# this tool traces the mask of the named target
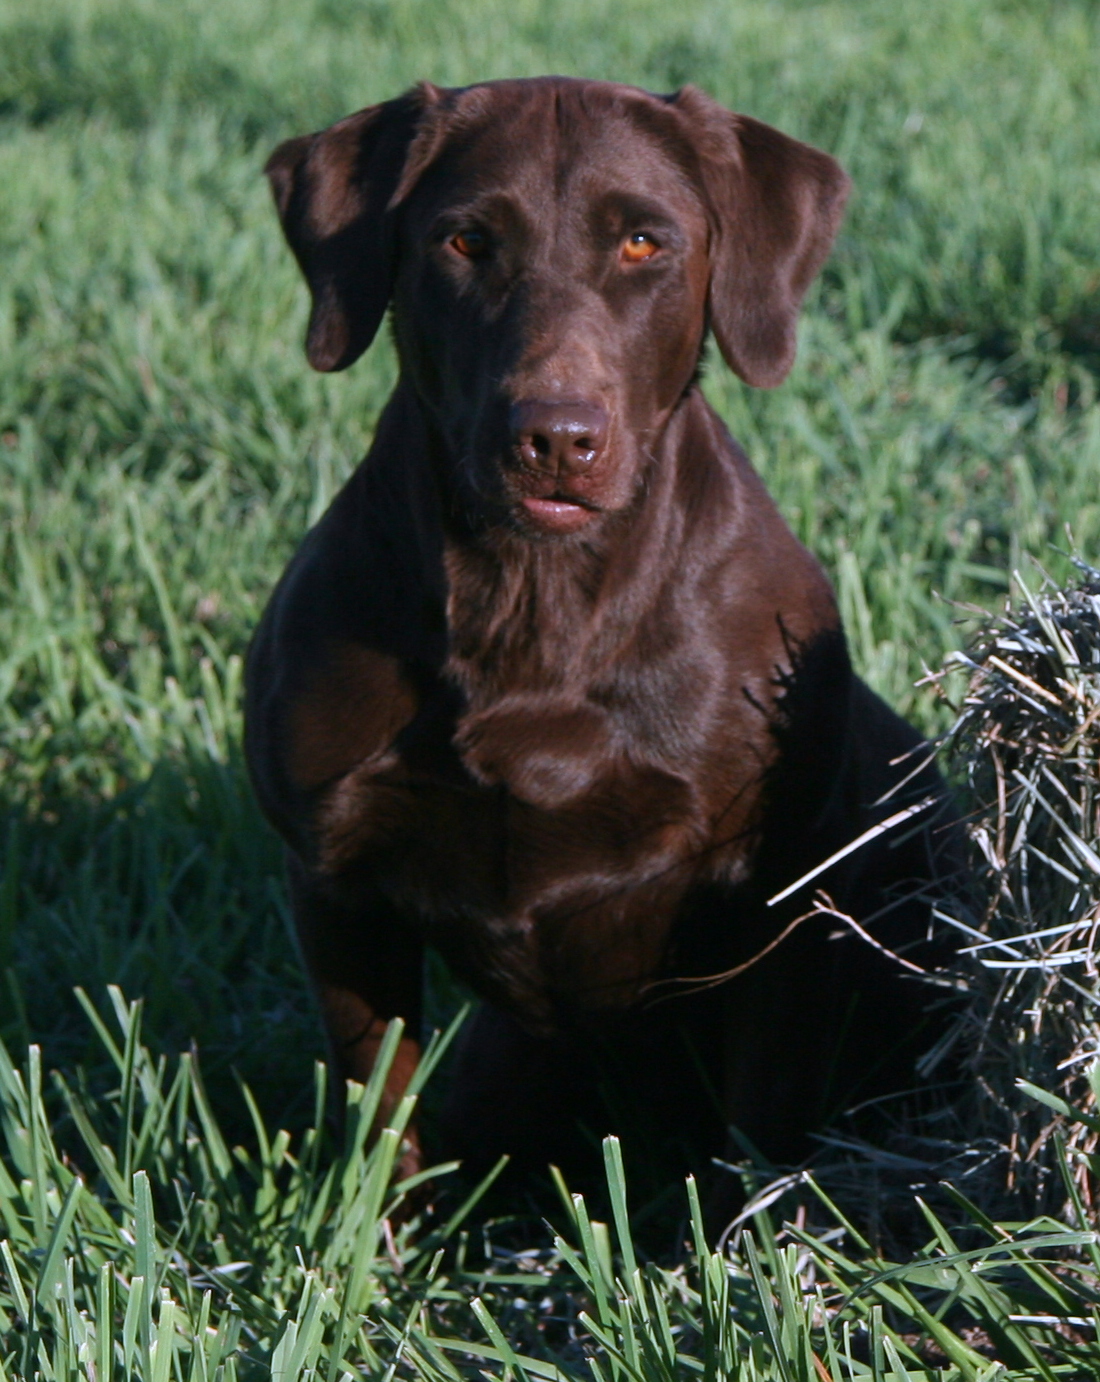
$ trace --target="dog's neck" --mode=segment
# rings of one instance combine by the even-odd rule
[[[539,538],[502,528],[479,531],[445,524],[444,565],[446,574],[450,672],[473,699],[491,698],[521,689],[566,692],[573,685],[590,685],[637,638],[639,627],[687,560],[695,565],[701,558],[698,529],[707,523],[704,491],[716,484],[728,487],[732,476],[713,463],[725,433],[696,388],[686,393],[666,426],[631,505],[572,538]],[[685,489],[696,502],[683,503]]]

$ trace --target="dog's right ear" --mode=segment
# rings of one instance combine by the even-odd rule
[[[286,141],[275,150],[265,167],[285,235],[310,288],[312,307],[306,341],[306,355],[314,369],[327,372],[347,368],[367,349],[381,324],[392,290],[395,254],[390,203],[402,180],[409,149],[424,111],[439,99],[439,90],[425,83],[393,100],[366,108],[319,133]]]

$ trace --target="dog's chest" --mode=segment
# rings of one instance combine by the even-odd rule
[[[664,868],[701,835],[704,816],[696,787],[666,759],[627,748],[613,716],[597,706],[544,694],[516,693],[477,710],[454,714],[445,691],[432,706],[430,692],[404,729],[383,750],[367,755],[320,794],[314,822],[321,865],[335,875],[366,861],[404,891],[454,895],[442,910],[524,914],[537,910],[549,896],[593,878],[642,881],[652,867]]]
[[[618,1008],[637,1002],[647,982],[660,973],[679,900],[690,885],[691,856],[699,851],[696,820],[683,786],[650,771],[629,782],[602,783],[552,808],[525,800],[502,781],[491,784],[380,779],[375,790],[378,827],[365,842],[359,858],[383,890],[477,991],[519,1016],[528,1026],[550,1029],[561,1009]]]
[[[619,1007],[633,1002],[662,966],[680,901],[693,882],[721,865],[725,878],[736,878],[748,858],[753,794],[742,780],[731,793],[739,810],[717,821],[723,834],[715,850],[715,813],[694,776],[677,770],[670,754],[642,754],[615,714],[598,705],[559,694],[518,691],[454,713],[455,696],[440,686],[438,706],[423,701],[419,712],[383,753],[362,762],[325,793],[316,816],[322,866],[332,877],[368,875],[480,991],[534,1023],[548,1023],[557,1007]],[[750,755],[744,773],[757,774],[758,764]]]
[[[420,681],[405,723],[326,791],[316,817],[321,866],[331,875],[366,873],[484,993],[530,1014],[553,1001],[598,1007],[632,1002],[662,964],[681,899],[697,880],[719,877],[736,882],[748,869],[769,737],[759,704],[768,687],[756,687],[752,698],[733,693],[716,667],[673,636],[674,620],[661,620],[661,637],[646,637],[644,619],[624,635],[599,629],[577,583],[559,588],[535,570],[527,584],[501,588],[451,569],[450,658],[435,678]],[[355,700],[373,717],[378,697],[362,694]]]

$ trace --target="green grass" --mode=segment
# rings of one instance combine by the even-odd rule
[[[1061,575],[1066,522],[1085,557],[1100,563],[1100,97],[1095,79],[1100,13],[1088,0],[801,4],[794,0],[674,7],[651,0],[405,0],[226,0],[217,7],[191,0],[0,0],[0,924],[0,1034],[13,1052],[39,1042],[45,1061],[100,1092],[121,1087],[113,1059],[71,994],[78,983],[100,1002],[109,983],[144,1001],[147,1040],[170,1060],[196,1042],[210,1102],[230,1141],[257,1142],[236,1078],[247,1080],[268,1123],[308,1137],[320,1034],[288,939],[278,849],[252,803],[239,762],[241,657],[264,600],[288,555],[364,450],[395,368],[385,339],[346,376],[312,376],[301,353],[307,296],[280,235],[259,168],[273,144],[426,77],[444,83],[551,70],[617,78],[667,90],[687,80],[842,157],[858,189],[838,248],[806,311],[799,364],[782,390],[752,394],[713,360],[705,387],[757,463],[792,524],[834,575],[858,666],[897,707],[931,730],[944,713],[913,681],[965,636],[951,601],[997,602],[1028,552]],[[41,1118],[75,1157],[80,1141],[53,1093]],[[43,1201],[57,1218],[72,1174],[61,1160]],[[10,1372],[21,1335],[8,1296],[1,1357]],[[124,1226],[126,1185],[88,1190]],[[202,1306],[170,1284],[182,1315]],[[245,1240],[258,1220],[247,1204],[239,1219]],[[72,1289],[93,1291],[80,1265]]]
[[[141,1044],[142,1007],[112,988],[108,1021],[80,996],[117,1083],[106,1098],[54,1074],[54,1105],[44,1098],[40,1052],[33,1045],[20,1071],[0,1045],[0,1117],[11,1174],[0,1167],[0,1339],[0,1378],[200,1382],[269,1377],[285,1382],[410,1375],[424,1382],[459,1382],[464,1375],[530,1382],[667,1382],[697,1375],[705,1382],[857,1382],[912,1382],[937,1376],[951,1382],[1091,1376],[1100,1366],[1100,1344],[1086,1338],[1100,1326],[1100,1253],[1095,1232],[1075,1232],[1049,1220],[995,1225],[958,1196],[974,1246],[963,1243],[925,1206],[927,1239],[908,1262],[893,1262],[877,1253],[808,1177],[805,1182],[830,1227],[789,1226],[778,1235],[765,1208],[748,1216],[729,1247],[710,1248],[695,1182],[688,1180],[684,1260],[671,1269],[641,1258],[633,1238],[619,1143],[604,1141],[611,1223],[591,1219],[585,1201],[560,1182],[562,1228],[548,1249],[517,1253],[464,1229],[489,1180],[431,1227],[395,1217],[424,1176],[392,1184],[401,1132],[446,1038],[430,1047],[391,1126],[369,1147],[367,1137],[401,1028],[395,1023],[369,1086],[349,1085],[344,1146],[333,1154],[323,1134],[324,1067],[317,1068],[313,1123],[299,1140],[269,1131],[246,1086],[241,1092],[252,1121],[251,1150],[227,1144],[191,1053],[168,1065]],[[88,1174],[77,1176],[50,1129],[59,1105]],[[1067,1343],[1051,1327],[1064,1319],[1078,1336]],[[1066,1254],[1082,1257],[1075,1270],[1065,1271]]]

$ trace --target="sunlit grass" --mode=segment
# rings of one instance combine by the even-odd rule
[[[349,1085],[343,1147],[329,1146],[322,1127],[324,1067],[316,1070],[313,1122],[298,1139],[268,1127],[246,1086],[239,1095],[252,1123],[246,1146],[226,1141],[192,1054],[168,1064],[142,1044],[142,1007],[111,989],[108,1017],[79,995],[112,1077],[100,1090],[55,1073],[48,1091],[37,1046],[18,1069],[0,1044],[0,1220],[0,1377],[191,1382],[269,1377],[285,1382],[405,1375],[431,1382],[457,1382],[461,1377],[656,1382],[697,1375],[715,1382],[901,1382],[933,1376],[967,1381],[1088,1376],[1100,1365],[1100,1259],[1094,1235],[1048,1220],[996,1225],[956,1195],[966,1220],[967,1244],[925,1206],[927,1240],[907,1263],[882,1258],[808,1176],[803,1185],[817,1214],[778,1233],[766,1209],[749,1214],[727,1245],[711,1248],[695,1183],[687,1182],[685,1261],[672,1268],[647,1260],[634,1240],[619,1143],[604,1141],[611,1223],[597,1220],[560,1179],[562,1228],[548,1250],[496,1248],[490,1230],[475,1247],[462,1230],[493,1176],[428,1226],[420,1222],[413,1198],[430,1174],[438,1192],[454,1165],[395,1183],[395,1159],[419,1090],[449,1038],[434,1040],[390,1126],[371,1144],[368,1135],[401,1028],[392,1026],[369,1086]],[[1082,1259],[1072,1273],[1061,1266],[1067,1252]]]
[[[193,0],[7,0],[0,8],[0,838],[0,1032],[14,1054],[35,1042],[75,1089],[79,1064],[113,1155],[126,1157],[123,1106],[174,1110],[145,1139],[162,1159],[106,1175],[58,1089],[43,1102],[5,1073],[4,1221],[28,1310],[0,1271],[0,1366],[104,1378],[104,1356],[149,1378],[304,1374],[400,1366],[446,1377],[450,1354],[422,1340],[460,1325],[417,1314],[432,1264],[410,1230],[398,1241],[401,1281],[376,1253],[369,1271],[394,1304],[362,1326],[374,1355],[333,1352],[347,1262],[287,1267],[292,1240],[257,1208],[252,1171],[311,1196],[343,1160],[320,1148],[311,1071],[322,1042],[288,936],[278,847],[253,805],[239,761],[241,658],[266,596],[291,550],[365,450],[395,367],[385,338],[346,376],[311,375],[300,352],[307,298],[279,232],[259,169],[273,144],[426,77],[442,83],[553,71],[622,79],[666,91],[686,81],[839,154],[857,183],[845,231],[804,318],[800,362],[782,390],[753,394],[713,360],[704,387],[748,450],[794,528],[834,576],[857,666],[899,708],[929,729],[946,723],[930,692],[912,683],[966,635],[955,600],[996,605],[1028,552],[1064,576],[1067,522],[1084,557],[1100,553],[1100,216],[1100,99],[1094,73],[1100,23],[1095,4],[807,3],[785,0],[669,6],[653,0],[473,0],[230,0],[216,7]],[[729,1278],[749,1324],[699,1323],[728,1304],[719,1270],[697,1242],[697,1265],[635,1282],[624,1236],[612,1269],[611,1242],[581,1217],[563,1220],[577,1262],[551,1254],[555,1298],[588,1301],[608,1378],[672,1376],[685,1351],[713,1376],[819,1378],[813,1352],[832,1377],[923,1375],[904,1351],[897,1299],[869,1294],[847,1314],[853,1362],[794,1288],[766,1218],[753,1227],[786,1342],[776,1343],[746,1245]],[[256,1269],[268,1312],[255,1327],[226,1307],[226,1290],[187,1274],[214,1261],[227,1192],[216,1168],[198,1186],[183,1250],[174,1186],[211,1136],[187,1081],[149,1093],[157,1056],[122,1071],[71,995],[76,983],[100,999],[112,982],[143,1001],[151,1043],[169,1061],[196,1041],[212,1117],[252,1160],[233,1163],[240,1258],[260,1262],[275,1233],[286,1261]],[[139,1241],[155,1261],[170,1298],[130,1293]],[[262,1141],[237,1090],[236,1073],[292,1142]],[[508,1337],[542,1338],[498,1289],[490,1308]],[[501,1367],[504,1352],[456,1301],[463,1329]],[[1019,1377],[1044,1376],[1049,1353],[1012,1353]],[[135,1174],[147,1175],[153,1209],[138,1232]],[[961,1353],[950,1376],[979,1378],[982,1365]],[[77,1163],[88,1177],[79,1202],[67,1201]],[[25,1351],[38,1328],[49,1365]]]

